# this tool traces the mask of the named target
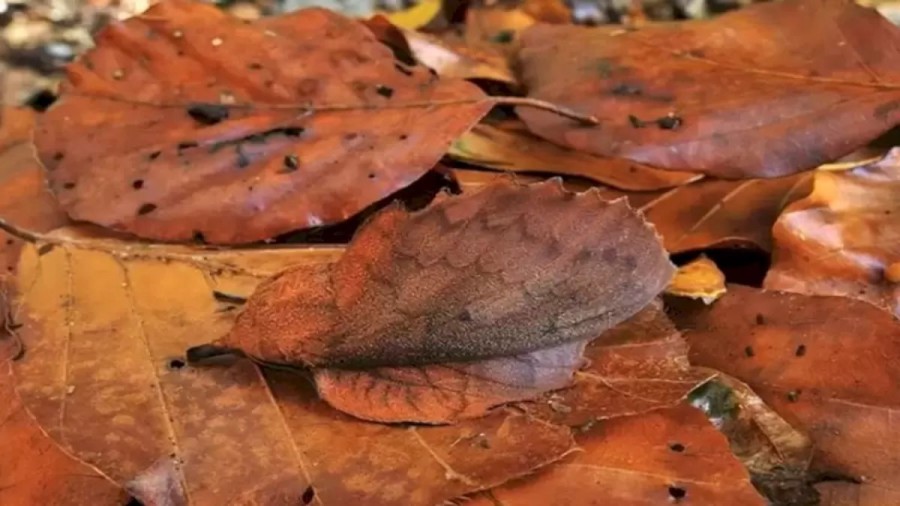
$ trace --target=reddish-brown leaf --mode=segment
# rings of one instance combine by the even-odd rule
[[[895,149],[879,162],[842,172],[816,171],[813,191],[808,197],[789,206],[779,218],[773,229],[776,245],[772,266],[765,280],[766,288],[809,294],[846,296],[865,300],[884,308],[900,318],[900,149]]]
[[[317,397],[308,377],[274,372],[265,379],[247,359],[200,370],[184,362],[184,349],[210,340],[228,330],[235,314],[234,300],[248,296],[260,281],[291,265],[328,262],[337,255],[334,248],[215,250],[121,242],[107,238],[89,239],[70,229],[54,232],[52,242],[25,247],[19,275],[24,356],[13,364],[21,400],[41,428],[69,454],[96,468],[149,505],[164,498],[189,505],[297,504],[311,493],[315,504],[345,504],[430,506],[522,476],[565,455],[573,446],[571,430],[510,409],[499,409],[484,417],[441,427],[412,427],[369,423],[341,413]]]
[[[861,495],[900,495],[900,439],[892,421],[900,406],[900,376],[896,364],[900,358],[900,323],[889,314],[867,303],[839,297],[807,296],[763,291],[732,284],[728,294],[712,306],[681,303],[671,312],[690,343],[692,363],[719,369],[744,381],[791,424],[810,435],[816,448],[811,471],[862,482]]]
[[[439,80],[423,67],[402,65],[363,25],[326,10],[311,9],[246,25],[211,6],[187,0],[165,0],[141,16],[108,26],[97,36],[97,47],[70,66],[59,102],[43,117],[35,139],[41,159],[47,167],[52,190],[71,217],[161,240],[200,238],[221,244],[260,240],[300,228],[339,222],[420,177],[436,163],[452,140],[476,122],[491,107],[478,87],[460,80]]]
[[[536,110],[519,110],[521,116],[534,132],[557,143],[600,155],[617,156],[668,169],[695,170],[726,178],[773,177],[795,173],[837,159],[879,136],[900,121],[900,30],[875,12],[847,0],[791,0],[752,6],[711,20],[663,24],[633,31],[589,29],[571,26],[537,25],[523,33],[520,57],[530,95],[593,113],[602,120],[597,127],[586,127]]]
[[[505,506],[560,506],[619,505],[626,506],[679,504],[757,506],[766,504],[751,485],[747,472],[730,452],[727,441],[699,410],[684,405],[661,411],[603,422],[579,434],[576,439],[582,450],[536,475],[493,490],[470,504],[481,506],[501,504]]]
[[[45,505],[49,506],[82,505],[125,504],[128,499],[124,491],[96,469],[77,460],[59,448],[36,423],[24,407],[14,390],[14,380],[8,365],[0,359],[0,446],[4,457],[0,459],[0,505]]]
[[[663,191],[649,192],[628,192],[607,188],[600,188],[601,195],[608,199],[626,197],[632,207],[640,209],[663,238],[666,249],[672,253],[716,247],[733,246],[754,247],[770,251],[772,239],[771,227],[785,207],[808,192],[812,178],[811,174],[799,174],[785,178],[738,181],[707,179]],[[502,176],[495,173],[455,170],[454,174],[464,191],[474,191]],[[569,187],[582,190],[591,187],[579,181],[571,181]],[[528,181],[540,180],[527,176],[519,176]]]
[[[644,191],[666,189],[683,185],[701,178],[702,174],[660,170],[624,159],[600,157],[558,146],[531,134],[517,121],[499,127],[487,124],[477,125],[454,142],[448,153],[451,157],[466,163],[499,170],[520,173],[548,173],[583,177],[618,189]]]

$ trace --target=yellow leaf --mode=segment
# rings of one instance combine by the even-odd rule
[[[717,267],[715,263],[705,256],[701,257],[679,268],[677,272],[666,291],[667,294],[696,299],[702,299],[706,304],[710,304],[726,293],[725,276]]]
[[[415,30],[429,23],[439,13],[442,4],[440,0],[422,0],[420,3],[406,10],[395,12],[376,11],[376,14],[381,14],[388,18],[392,24],[401,28]]]

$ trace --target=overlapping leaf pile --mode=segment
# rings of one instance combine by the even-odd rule
[[[900,405],[900,380],[892,365],[900,350],[897,152],[884,153],[900,109],[900,32],[876,13],[844,0],[786,0],[709,19],[625,29],[568,26],[554,9],[468,6],[463,26],[427,35],[314,8],[246,24],[202,2],[164,0],[139,17],[112,24],[97,35],[97,45],[70,67],[57,104],[39,116],[9,107],[0,119],[0,225],[3,229],[0,445],[15,454],[0,460],[0,504],[317,504],[428,505],[465,500],[484,505],[579,504],[892,504],[900,502],[900,440],[892,433],[892,414]],[[498,103],[518,106],[489,114]]]

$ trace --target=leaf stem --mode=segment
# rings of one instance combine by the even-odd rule
[[[36,243],[46,241],[47,237],[41,234],[25,229],[18,227],[0,216],[0,230],[1,230],[12,236],[29,243]]]

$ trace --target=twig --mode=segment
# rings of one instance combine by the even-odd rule
[[[25,229],[19,228],[0,216],[0,229],[10,235],[26,242],[32,243],[43,242],[49,239],[45,236]]]

